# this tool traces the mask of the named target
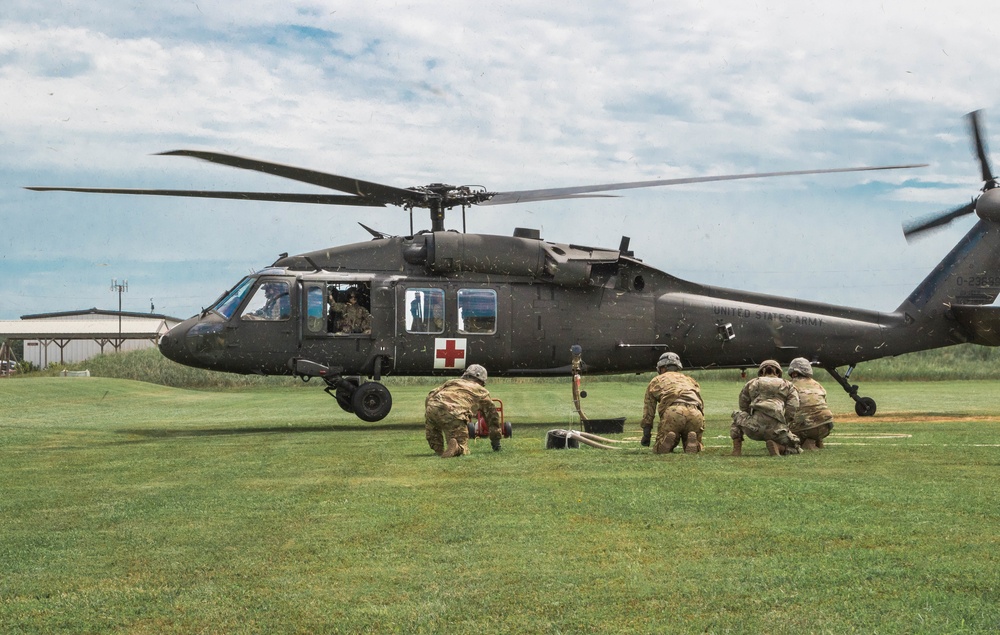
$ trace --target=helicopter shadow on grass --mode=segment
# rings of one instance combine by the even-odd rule
[[[289,434],[335,432],[384,431],[406,429],[419,429],[423,424],[343,425],[326,424],[327,425],[242,427],[228,428],[223,427],[201,428],[150,428],[146,429],[126,428],[115,430],[116,434],[144,437],[149,440],[162,439],[189,438],[223,436],[238,436],[268,434]]]
[[[422,430],[424,423],[410,423],[376,424],[355,424],[341,425],[337,424],[290,426],[265,426],[259,427],[245,426],[232,428],[222,427],[200,428],[126,428],[115,430],[116,434],[142,437],[149,440],[225,436],[239,436],[265,434],[289,434],[335,432],[373,432],[399,430]],[[515,425],[520,429],[578,428],[580,423],[568,424],[564,422],[528,422]]]

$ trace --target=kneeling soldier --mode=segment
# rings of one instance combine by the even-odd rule
[[[671,452],[683,440],[685,453],[695,453],[700,452],[702,435],[705,427],[703,410],[704,406],[697,381],[681,373],[682,367],[679,356],[671,351],[662,355],[657,363],[658,375],[651,380],[645,393],[643,415],[641,424],[644,433],[641,445],[650,446],[653,418],[658,409],[660,419],[653,451],[658,454]]]
[[[746,383],[739,396],[739,410],[733,412],[730,433],[733,443],[733,456],[741,456],[744,436],[767,443],[768,453],[773,456],[785,453],[798,454],[801,450],[799,438],[789,430],[787,422],[793,421],[799,402],[797,391],[791,383],[783,378],[780,364],[773,360],[766,360],[760,364],[757,377]]]
[[[833,427],[833,415],[826,402],[826,392],[822,385],[814,379],[812,366],[806,358],[801,357],[791,360],[788,369],[789,379],[796,389],[799,397],[799,405],[789,429],[800,438],[803,450],[822,449],[824,439],[829,435]]]
[[[461,378],[449,380],[429,393],[425,401],[425,435],[429,445],[434,452],[443,458],[468,454],[468,423],[477,420],[477,412],[482,412],[489,427],[489,437],[494,451],[500,451],[501,434],[499,415],[490,394],[485,388],[487,372],[483,366],[473,363],[465,371]]]

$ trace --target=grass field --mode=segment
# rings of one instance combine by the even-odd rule
[[[707,408],[706,453],[655,457],[632,441],[623,451],[543,449],[546,430],[576,425],[567,384],[491,384],[516,433],[497,454],[484,439],[474,443],[472,456],[443,462],[429,452],[421,430],[425,385],[393,385],[394,412],[379,424],[365,424],[342,411],[318,386],[205,393],[125,380],[44,378],[0,381],[0,633],[990,633],[1000,631],[1000,504],[995,493],[1000,454],[1000,392],[993,381],[867,383],[861,392],[878,400],[878,417],[859,420],[843,391],[827,385],[838,421],[827,450],[791,457],[767,458],[763,443],[747,442],[744,458],[729,457],[728,421],[740,384],[734,381],[702,381]],[[593,382],[583,406],[591,418],[629,416],[624,439],[637,439],[643,382]]]

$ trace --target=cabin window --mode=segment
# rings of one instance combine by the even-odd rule
[[[212,309],[228,320],[231,318],[247,293],[254,279],[248,277],[243,280],[220,300]]]
[[[406,331],[412,333],[434,334],[443,332],[445,315],[444,308],[444,290],[435,288],[412,288],[406,290],[405,299],[407,308],[406,317]]]
[[[328,332],[340,336],[347,335],[371,335],[372,316],[370,312],[371,306],[371,287],[369,283],[355,282],[328,283],[327,290],[327,299],[329,307],[327,326]]]
[[[290,308],[289,285],[287,281],[280,281],[270,280],[262,283],[254,293],[243,312],[242,320],[273,321],[289,320],[291,312]]]
[[[497,294],[495,290],[489,289],[460,289],[458,293],[459,333],[491,334],[496,332],[497,300]]]

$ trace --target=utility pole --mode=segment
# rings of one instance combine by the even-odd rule
[[[113,279],[111,286],[111,292],[118,292],[118,330],[119,338],[113,346],[118,353],[123,342],[122,333],[122,294],[128,290],[128,281],[123,279],[120,284],[117,279]]]

